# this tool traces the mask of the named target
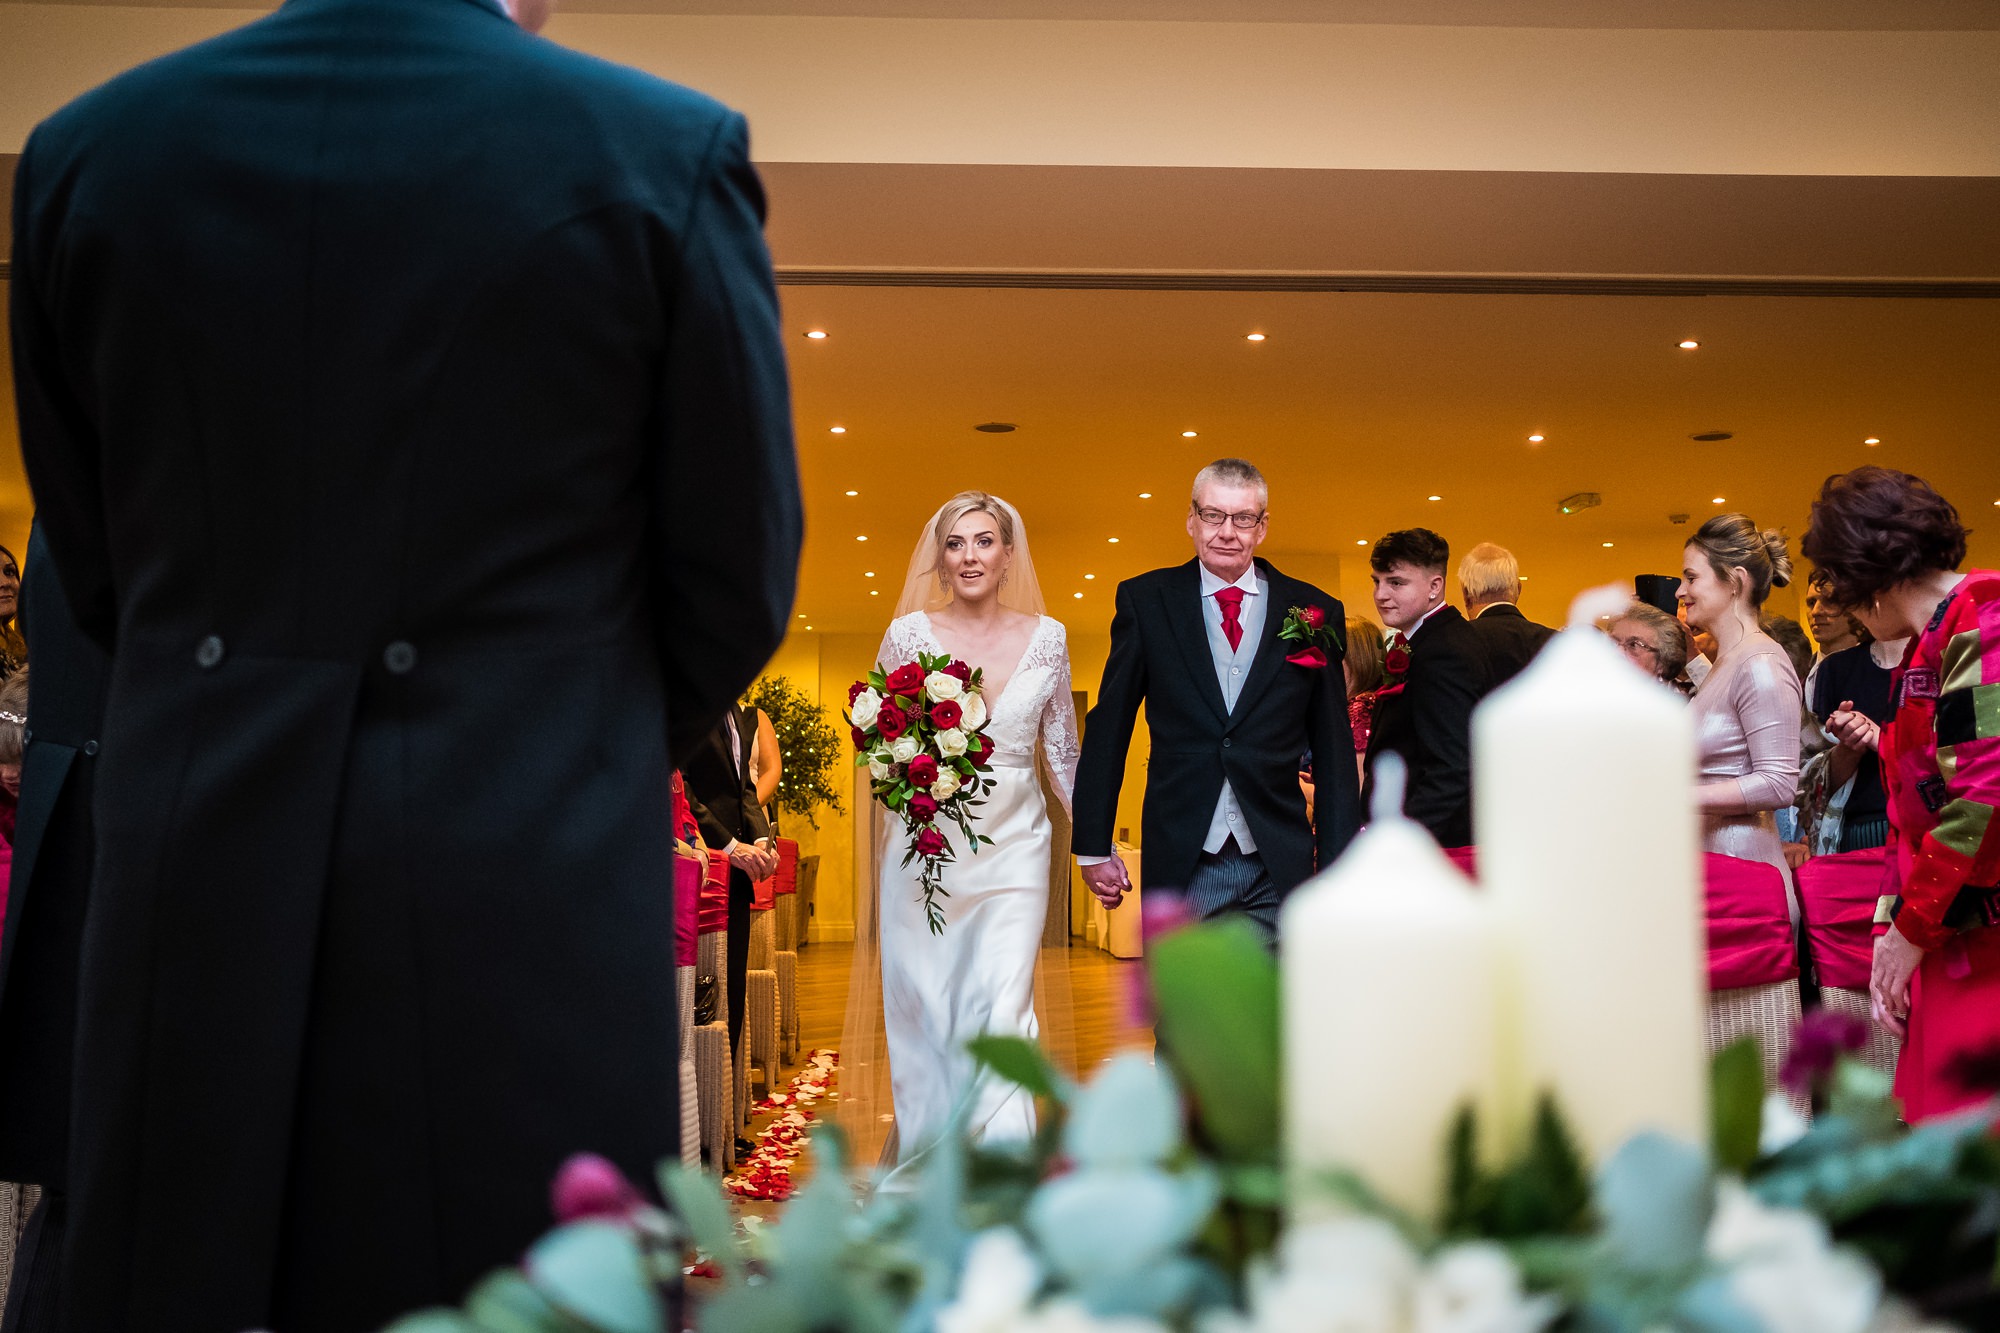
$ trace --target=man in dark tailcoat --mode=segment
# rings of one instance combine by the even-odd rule
[[[1113,855],[1113,831],[1126,758],[1143,702],[1151,740],[1142,827],[1145,885],[1182,890],[1198,917],[1243,914],[1271,934],[1285,895],[1341,852],[1359,825],[1354,752],[1336,633],[1346,619],[1340,602],[1307,583],[1288,577],[1254,554],[1268,534],[1268,487],[1260,471],[1241,459],[1223,459],[1198,473],[1186,524],[1197,557],[1185,565],[1148,572],[1120,584],[1099,697],[1089,712],[1075,786],[1073,847],[1083,876],[1099,899],[1115,907],[1129,885],[1124,864]],[[1279,636],[1292,609],[1318,608],[1334,648],[1312,662]],[[1298,773],[1306,751],[1316,756],[1316,821],[1309,819]]]
[[[677,1146],[670,758],[707,734],[782,637],[794,591],[802,523],[777,307],[743,118],[700,95],[537,39],[496,0],[292,0],[271,16],[117,78],[38,126],[17,168],[12,320],[25,458],[51,557],[82,628],[113,654],[97,777],[99,859],[82,951],[64,1316],[85,1333],[356,1333],[424,1303],[453,1300],[548,1226],[547,1183],[567,1153],[594,1149],[642,1180]]]
[[[770,876],[777,864],[772,833],[751,773],[751,755],[756,736],[754,721],[741,705],[732,703],[717,728],[687,752],[681,763],[687,797],[706,846],[726,854],[730,863],[727,960],[728,1027],[732,1052],[739,1049],[744,1018],[751,911],[755,881]]]
[[[1485,651],[1489,672],[1488,689],[1496,689],[1516,676],[1554,636],[1557,630],[1527,619],[1517,607],[1522,592],[1518,561],[1508,549],[1489,542],[1474,546],[1459,563],[1458,576],[1466,617]]]
[[[0,931],[0,1178],[40,1185],[44,1191],[17,1253],[5,1327],[8,1333],[54,1333],[67,1196],[67,1164],[79,953],[90,888],[93,857],[92,797],[108,665],[103,650],[77,627],[37,526],[30,536],[23,579],[22,620],[34,656],[6,920]]]
[[[1420,528],[1388,533],[1375,544],[1370,557],[1377,613],[1391,633],[1385,654],[1386,682],[1378,692],[1366,761],[1363,803],[1372,801],[1376,761],[1382,753],[1397,752],[1408,766],[1404,813],[1429,831],[1442,847],[1453,848],[1472,845],[1471,721],[1473,709],[1489,688],[1490,674],[1481,639],[1461,613],[1445,599],[1444,582],[1450,554],[1445,539],[1431,530]]]

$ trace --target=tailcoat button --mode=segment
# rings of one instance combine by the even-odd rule
[[[204,669],[213,669],[222,662],[226,650],[224,642],[219,636],[209,635],[199,642],[195,656],[198,666]]]
[[[1231,738],[1225,737],[1222,742],[1223,748],[1229,748],[1232,744]]]
[[[404,675],[412,671],[416,663],[417,655],[415,647],[407,641],[398,640],[388,644],[383,653],[383,662],[386,669],[393,675]]]
[[[99,750],[99,743],[93,739],[85,742],[82,748],[82,753],[87,756],[95,756]]]

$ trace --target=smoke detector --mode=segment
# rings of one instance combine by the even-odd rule
[[[1690,515],[1686,513],[1674,513],[1668,515],[1668,521],[1674,525],[1686,525],[1690,520]]]
[[[1601,505],[1602,499],[1600,492],[1578,492],[1558,500],[1559,513],[1568,515]]]

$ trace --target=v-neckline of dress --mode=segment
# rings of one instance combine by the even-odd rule
[[[1049,618],[1037,615],[1037,622],[998,695],[994,696],[988,706],[988,717],[997,715],[1000,704],[1011,689],[1028,655],[1033,649]],[[917,613],[923,617],[925,633],[935,647],[950,656],[951,652],[942,642],[935,629],[934,623],[928,611],[920,609]]]

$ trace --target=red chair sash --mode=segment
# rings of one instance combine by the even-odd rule
[[[708,854],[707,872],[701,887],[698,920],[698,933],[706,934],[727,930],[730,869],[728,859],[722,852],[711,849]]]
[[[1810,858],[1797,870],[1797,879],[1809,950],[1821,985],[1864,991],[1869,985],[1873,951],[1873,918],[1887,869],[1887,850],[1879,848]]]
[[[799,861],[799,845],[796,840],[781,837],[776,840],[776,847],[780,858],[776,878],[775,892],[779,895],[796,893]]]
[[[675,876],[676,966],[693,966],[697,964],[701,890],[706,868],[704,863],[677,855],[674,860]]]
[[[751,911],[766,911],[774,909],[777,895],[776,877],[775,873],[770,877],[753,882],[753,896],[751,904]]]
[[[1706,914],[1710,989],[1718,990],[1770,984],[1798,977],[1798,968],[1782,872],[1771,864],[1709,853],[1705,855]]]

